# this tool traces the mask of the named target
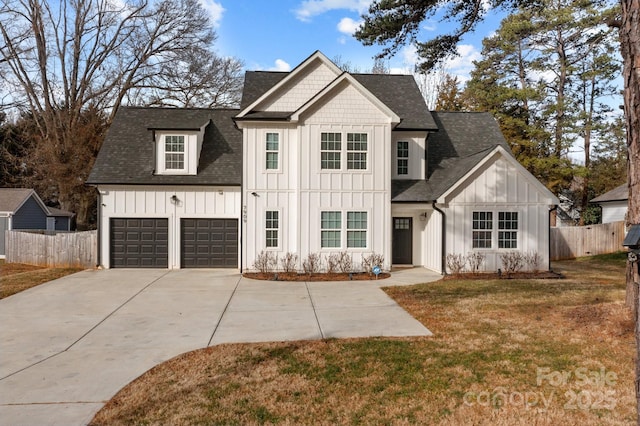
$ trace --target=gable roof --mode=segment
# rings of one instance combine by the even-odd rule
[[[392,180],[392,201],[399,202],[428,202],[435,201],[446,192],[500,145],[509,156],[511,151],[496,121],[490,113],[448,112],[431,112],[439,131],[429,134],[427,139],[428,151],[427,180]]]
[[[88,184],[191,185],[226,185],[237,186],[241,184],[242,144],[242,132],[235,128],[232,118],[239,111],[235,109],[192,109],[121,107],[116,114],[87,182]],[[199,129],[206,125],[199,162],[197,175],[158,175],[154,173],[156,168],[154,129],[173,130],[190,130]]]
[[[413,76],[409,75],[375,74],[359,74],[355,73],[350,75],[402,120],[394,130],[437,130],[437,125],[434,120],[424,101]],[[247,71],[245,75],[245,81],[241,104],[241,109],[244,110],[264,95],[268,91],[288,76],[288,72]],[[243,119],[277,119],[281,120],[288,119],[293,112],[276,112],[250,111],[244,115]]]
[[[74,216],[73,212],[70,212],[55,208],[46,206],[41,199],[33,189],[23,188],[0,188],[0,212],[13,214],[16,212],[26,203],[29,198],[34,197],[35,200],[47,216]]]
[[[628,184],[626,183],[619,186],[610,191],[607,192],[597,197],[594,198],[589,202],[594,203],[598,203],[618,201],[627,201],[629,194]]]

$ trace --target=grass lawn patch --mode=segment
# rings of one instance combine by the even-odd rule
[[[3,260],[0,260],[0,299],[10,296],[32,287],[81,271],[81,268],[50,268],[14,263],[7,263]]]
[[[569,424],[596,425],[633,424],[635,419],[633,322],[624,304],[624,255],[558,262],[553,265],[567,278],[562,280],[449,280],[413,286],[387,288],[387,293],[434,332],[434,337],[353,339],[217,346],[184,354],[154,368],[121,390],[93,419],[92,425],[157,424],[465,424],[492,425]]]

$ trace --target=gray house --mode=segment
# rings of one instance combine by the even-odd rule
[[[36,230],[59,231],[70,231],[71,224],[71,220],[74,215],[73,213],[50,207],[47,207],[33,189],[11,188],[0,188],[0,258],[4,258],[6,253],[5,240],[5,231],[10,230]]]

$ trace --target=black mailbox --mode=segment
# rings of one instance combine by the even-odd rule
[[[636,224],[631,226],[627,233],[623,242],[623,246],[629,248],[629,260],[633,262],[637,261],[640,254],[640,224]]]

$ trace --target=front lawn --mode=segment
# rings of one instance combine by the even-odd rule
[[[61,277],[81,271],[81,268],[50,268],[14,263],[7,263],[3,260],[0,260],[0,299],[2,299],[27,289]]]
[[[450,280],[407,287],[388,288],[388,293],[435,334],[429,338],[382,338],[217,346],[181,355],[147,372],[122,390],[94,417],[93,425],[144,424],[509,424],[629,424],[635,421],[635,399],[633,388],[635,346],[630,312],[624,307],[624,254],[569,261],[554,262],[554,268],[567,276],[562,280]]]

